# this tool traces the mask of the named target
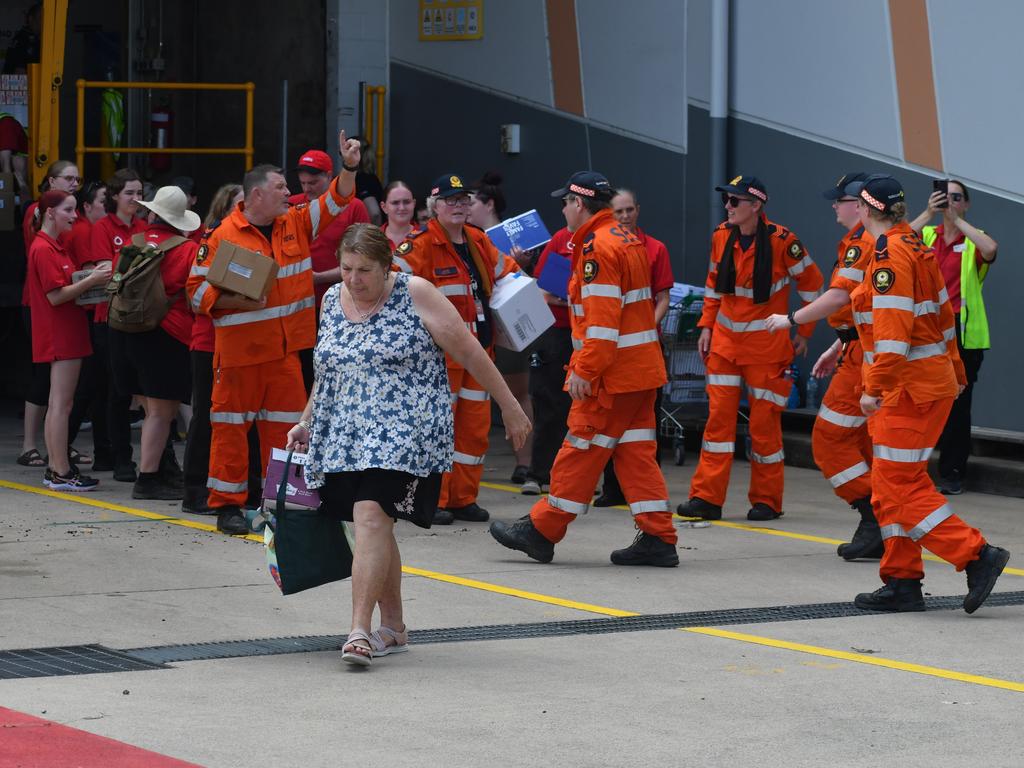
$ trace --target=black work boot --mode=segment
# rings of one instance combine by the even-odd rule
[[[217,531],[231,535],[244,535],[250,532],[249,527],[238,506],[228,506],[219,508],[217,522]]]
[[[677,515],[688,517],[695,517],[707,520],[720,520],[722,515],[722,507],[711,503],[697,497],[692,497],[685,503],[677,505]]]
[[[473,522],[486,522],[489,518],[489,512],[474,502],[461,507],[449,507],[445,509],[450,512],[454,519],[459,520]]]
[[[850,542],[839,545],[836,553],[845,560],[850,561],[861,558],[870,559],[880,559],[884,552],[884,546],[879,525],[874,514],[870,498],[865,497],[852,502],[851,507],[857,510],[861,516],[861,520]]]
[[[169,484],[159,472],[155,473],[140,472],[132,490],[132,499],[166,500],[181,500],[184,492],[183,487]]]
[[[531,520],[528,516],[518,520],[510,525],[500,521],[492,522],[489,529],[492,536],[505,547],[523,552],[536,561],[543,563],[551,562],[553,558],[554,544],[541,534],[533,525]]]
[[[854,602],[855,606],[864,610],[895,612],[913,612],[925,610],[925,604],[922,592],[920,579],[902,579],[892,578],[884,586],[872,593],[861,593],[856,596]]]
[[[753,521],[764,521],[777,519],[783,515],[783,512],[775,510],[765,503],[758,502],[752,505],[751,509],[747,512],[747,519]]]
[[[613,551],[610,557],[612,563],[618,565],[648,565],[662,567],[676,567],[679,563],[679,559],[675,545],[670,544],[659,538],[640,530],[630,547]]]
[[[967,565],[965,569],[967,578],[968,592],[963,603],[964,610],[969,614],[973,613],[983,604],[991,592],[996,581],[1008,562],[1011,553],[1004,549],[985,544],[979,552],[978,558]]]

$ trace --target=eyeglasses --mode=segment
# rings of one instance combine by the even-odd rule
[[[729,195],[725,193],[722,193],[721,197],[723,205],[735,208],[739,207],[740,203],[745,202],[753,202],[753,200],[748,198],[740,198],[734,195]]]
[[[955,192],[951,192],[948,196],[951,201],[958,202],[962,202],[965,198],[963,194]]]
[[[562,198],[563,206],[568,205],[571,201],[576,199],[576,195],[566,195]]]
[[[81,182],[81,177],[77,176],[61,175],[57,177],[71,182],[77,183]]]
[[[451,207],[458,207],[467,206],[470,204],[470,200],[469,196],[459,196],[457,197],[442,198],[447,205]]]
[[[844,203],[857,202],[857,198],[853,197],[847,197],[845,198],[840,198],[834,201],[833,205],[838,205]]]

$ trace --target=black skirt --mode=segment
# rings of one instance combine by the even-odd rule
[[[167,333],[163,328],[158,327],[153,330],[141,333],[130,333],[109,329],[109,341],[112,376],[116,390],[123,396],[136,395],[158,399],[189,403],[191,396],[191,361],[188,347]]]
[[[437,508],[441,489],[442,474],[434,473],[421,477],[398,470],[371,468],[366,470],[325,474],[325,485],[319,489],[321,501],[321,512],[340,520],[353,521],[353,508],[355,503],[361,501],[375,501],[387,515],[397,520],[406,520],[420,527],[430,528]]]

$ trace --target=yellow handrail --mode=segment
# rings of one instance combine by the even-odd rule
[[[86,81],[80,78],[77,83],[76,152],[76,158],[79,169],[83,168],[85,154],[187,154],[200,155],[223,154],[240,154],[245,156],[245,171],[252,169],[254,152],[253,136],[255,83],[199,83]],[[245,143],[244,147],[216,148],[183,147],[167,148],[135,147],[85,147],[85,92],[87,88],[143,89],[209,91],[244,91],[246,95],[246,112]]]
[[[366,96],[364,137],[374,146],[375,158],[375,170],[378,177],[383,177],[384,147],[384,99],[386,91],[385,86],[367,86],[364,90]]]

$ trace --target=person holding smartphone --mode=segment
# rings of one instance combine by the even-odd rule
[[[966,389],[955,401],[937,446],[940,452],[939,465],[939,490],[948,495],[960,495],[971,444],[971,416],[972,390],[983,360],[984,352],[991,344],[982,290],[989,268],[996,258],[998,245],[992,237],[965,220],[970,206],[970,193],[964,182],[954,179],[935,179],[926,209],[910,225],[934,251],[945,282],[956,320],[956,334],[960,353],[967,375]],[[928,223],[940,214],[943,220],[935,227]]]

